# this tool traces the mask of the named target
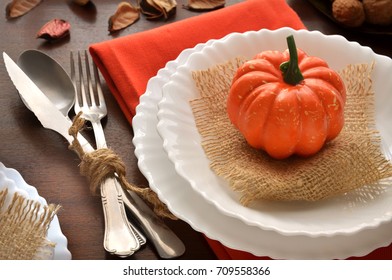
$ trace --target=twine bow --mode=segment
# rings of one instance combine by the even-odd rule
[[[101,183],[105,181],[107,178],[112,177],[116,174],[122,187],[134,192],[140,196],[146,201],[153,206],[153,209],[156,214],[162,217],[169,218],[175,220],[177,219],[168,209],[166,205],[161,202],[155,192],[154,192],[149,188],[139,187],[129,183],[126,179],[126,170],[124,162],[121,159],[114,151],[108,148],[103,148],[92,151],[94,152],[85,153],[77,138],[77,134],[82,130],[85,124],[85,120],[81,116],[81,112],[75,116],[72,126],[69,129],[69,133],[74,139],[69,148],[77,153],[81,161],[79,168],[80,168],[80,173],[88,179],[90,186],[90,191],[95,195],[99,195]]]

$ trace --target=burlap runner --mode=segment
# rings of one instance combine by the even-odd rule
[[[321,151],[311,158],[292,157],[285,160],[275,160],[271,158],[264,152],[251,148],[240,134],[229,121],[226,111],[226,99],[232,78],[237,68],[244,62],[240,58],[206,70],[193,72],[193,76],[201,97],[190,102],[194,114],[197,127],[202,137],[202,145],[211,163],[211,167],[214,172],[228,181],[231,188],[241,194],[240,202],[245,205],[257,200],[280,200],[287,201],[298,200],[315,201],[345,193],[364,186],[373,184],[384,178],[392,176],[392,165],[383,155],[380,151],[380,139],[379,134],[375,129],[372,83],[370,76],[373,65],[350,65],[340,73],[346,83],[347,91],[347,101],[345,111],[345,126],[340,135],[333,141],[327,144]]]
[[[46,239],[47,232],[49,225],[60,206],[51,205],[47,206],[43,206],[38,202],[26,198],[17,193],[14,194],[10,203],[6,203],[9,189],[5,188],[0,193],[0,260],[20,260],[43,259],[49,259],[53,258],[53,249],[55,244]]]

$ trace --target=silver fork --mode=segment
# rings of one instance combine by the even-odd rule
[[[101,194],[105,223],[104,248],[110,253],[122,257],[126,257],[131,255],[141,247],[146,241],[145,237],[128,221],[124,206],[121,187],[114,176],[105,180],[101,186]],[[107,110],[100,83],[98,71],[96,66],[93,62],[94,80],[94,87],[90,71],[90,65],[87,52],[86,50],[84,54],[85,60],[85,70],[87,83],[88,94],[86,94],[81,54],[78,51],[78,73],[79,87],[75,75],[75,64],[72,51],[70,57],[71,61],[71,78],[74,84],[76,95],[75,105],[74,109],[76,114],[82,111],[82,117],[91,122],[96,140],[97,149],[103,148],[107,147],[104,133],[101,121],[107,114]]]

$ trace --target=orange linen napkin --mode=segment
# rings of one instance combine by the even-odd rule
[[[149,79],[156,75],[159,69],[164,67],[166,63],[176,58],[185,48],[192,48],[199,43],[204,43],[211,39],[219,39],[232,32],[243,32],[251,30],[258,30],[262,28],[275,29],[286,26],[296,29],[305,28],[295,12],[282,0],[250,0],[211,12],[173,23],[151,30],[95,44],[90,47],[90,52],[102,73],[110,89],[130,123],[135,113],[135,108],[138,104],[140,95],[144,93]]]
[[[204,43],[210,39],[219,39],[232,32],[243,32],[251,30],[258,30],[263,28],[272,29],[283,27],[291,27],[295,29],[305,28],[298,16],[287,4],[284,0],[249,0],[225,8],[166,25],[158,28],[91,45],[90,52],[103,75],[111,91],[129,122],[131,124],[139,98],[145,91],[148,80],[154,76],[168,62],[175,59],[184,49],[193,47],[199,43]],[[207,238],[209,244],[219,259],[260,259],[248,253],[227,248],[218,242]],[[391,249],[388,256],[379,254],[371,258],[391,258]]]

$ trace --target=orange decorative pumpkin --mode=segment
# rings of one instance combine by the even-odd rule
[[[318,152],[326,142],[335,138],[340,132],[344,124],[344,109],[346,98],[346,89],[340,76],[333,70],[329,68],[327,63],[320,58],[310,56],[296,48],[293,36],[287,37],[288,48],[285,52],[271,51],[265,51],[258,54],[253,59],[246,62],[238,69],[233,79],[227,101],[227,110],[229,118],[234,125],[244,136],[246,140],[252,147],[266,151],[272,157],[278,159],[284,159],[294,154],[302,156],[310,156]]]

